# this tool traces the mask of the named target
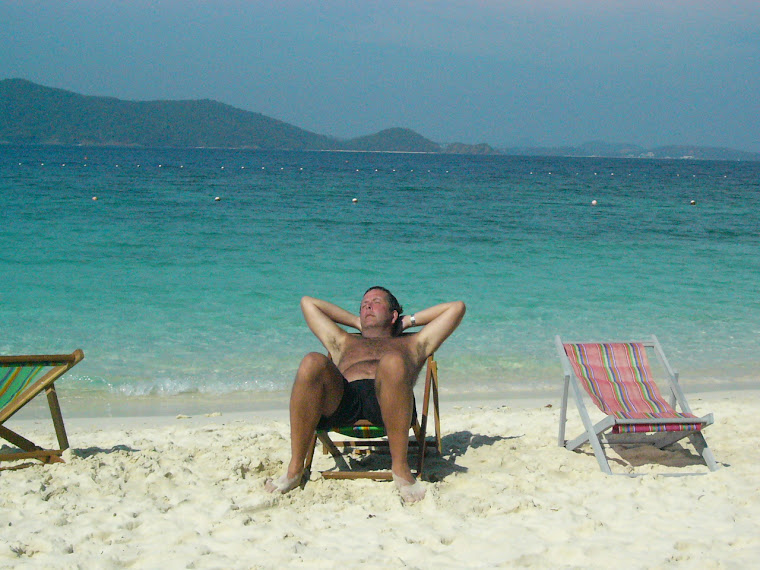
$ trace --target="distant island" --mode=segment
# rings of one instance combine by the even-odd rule
[[[390,128],[371,135],[345,140],[314,133],[258,113],[243,110],[212,100],[156,101],[128,101],[110,97],[88,96],[60,89],[43,86],[24,79],[0,79],[0,145],[63,145],[192,148],[238,148],[243,149],[483,154],[502,154],[536,156],[592,156],[638,158],[682,158],[728,160],[760,160],[760,154],[722,148],[687,146],[674,146],[649,149],[630,144],[587,143],[578,147],[521,147],[496,149],[487,144],[437,143],[409,129],[403,128]]]
[[[648,148],[630,144],[614,144],[598,141],[574,147],[518,147],[502,150],[507,154],[534,156],[596,157],[625,158],[676,159],[729,160],[760,161],[760,153],[749,152],[727,148],[689,145],[673,145]]]

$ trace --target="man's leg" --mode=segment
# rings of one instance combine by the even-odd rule
[[[344,389],[344,378],[332,361],[325,355],[314,352],[306,355],[300,365],[295,378],[290,399],[291,459],[286,474],[275,480],[267,480],[265,486],[268,491],[285,493],[299,485],[304,468],[304,462],[312,436],[321,416],[330,416],[336,411],[342,398]]]
[[[402,356],[395,354],[387,354],[381,358],[378,364],[375,381],[376,392],[388,440],[391,457],[393,478],[405,502],[415,502],[424,498],[425,490],[421,483],[416,482],[408,463],[408,439],[412,416],[413,394],[413,379],[407,363]]]

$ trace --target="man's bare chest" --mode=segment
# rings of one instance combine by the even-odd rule
[[[359,360],[378,360],[384,355],[393,352],[404,351],[404,344],[397,342],[393,342],[397,339],[364,339],[360,338],[348,343],[344,351],[344,357]]]
[[[388,354],[395,353],[405,355],[409,349],[409,344],[407,339],[396,338],[368,339],[359,337],[357,338],[352,338],[347,344],[343,352],[341,360],[341,367],[348,367],[361,362],[377,362],[384,356]]]

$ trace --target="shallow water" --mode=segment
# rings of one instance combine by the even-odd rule
[[[392,289],[409,313],[445,300],[462,299],[469,305],[465,321],[438,353],[444,391],[454,394],[500,392],[514,394],[556,391],[561,376],[552,337],[629,339],[656,333],[685,385],[700,389],[745,387],[757,378],[760,305],[757,296],[760,267],[760,163],[423,155],[409,154],[269,152],[220,150],[156,150],[42,147],[0,147],[1,259],[0,316],[3,327],[1,353],[68,352],[80,346],[87,356],[60,386],[69,398],[100,401],[193,393],[248,394],[252,400],[286,392],[302,354],[321,348],[303,323],[297,301],[305,294],[325,298],[355,311],[365,288],[379,283]]]

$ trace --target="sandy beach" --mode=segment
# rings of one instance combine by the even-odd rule
[[[221,412],[152,417],[66,418],[71,448],[64,453],[65,463],[0,471],[0,566],[60,568],[276,568],[285,567],[450,568],[473,567],[602,568],[659,568],[673,565],[688,568],[754,568],[760,548],[760,391],[708,393],[689,396],[695,414],[714,412],[715,422],[704,433],[721,468],[711,474],[686,442],[663,451],[609,451],[614,473],[638,472],[642,477],[603,476],[589,448],[577,454],[557,447],[558,403],[555,399],[443,404],[443,456],[432,456],[427,465],[427,497],[419,504],[403,506],[392,484],[386,482],[325,480],[316,472],[304,489],[279,497],[264,492],[264,478],[280,474],[289,453],[287,411]],[[52,444],[53,432],[49,420],[25,419],[14,424],[41,444]],[[335,463],[318,452],[314,467],[325,470]],[[581,431],[577,416],[571,408],[570,434]]]

